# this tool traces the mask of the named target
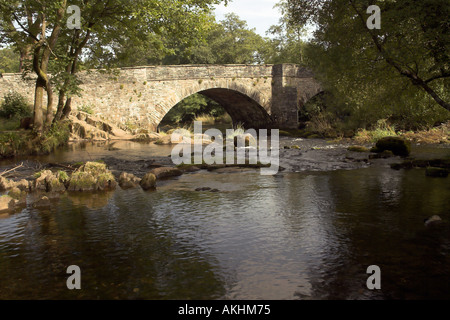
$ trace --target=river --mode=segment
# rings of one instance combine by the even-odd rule
[[[34,209],[31,205],[16,214],[0,218],[0,299],[287,299],[450,299],[450,238],[448,224],[432,229],[424,227],[424,218],[438,214],[443,220],[450,221],[450,185],[448,179],[426,177],[423,169],[393,171],[384,161],[376,164],[347,170],[311,170],[300,172],[286,171],[274,176],[263,176],[256,170],[224,173],[201,171],[161,183],[155,192],[147,192],[137,189],[94,194],[67,194],[53,201],[51,209]],[[130,143],[113,146],[86,144],[63,149],[50,156],[27,159],[45,162],[83,161],[108,157],[124,158],[136,161],[149,155],[167,158],[170,147]],[[66,268],[75,264],[81,268],[82,290],[68,290]],[[381,271],[381,290],[369,290],[366,285],[367,267],[378,265]],[[414,148],[415,156],[449,156],[449,147],[421,146]],[[199,187],[215,188],[220,192],[194,191]],[[0,167],[11,164],[3,161]]]

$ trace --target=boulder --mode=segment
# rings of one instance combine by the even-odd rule
[[[47,186],[49,181],[55,178],[52,171],[48,170],[44,170],[34,175],[37,177],[36,178],[33,182],[33,190],[46,192],[48,191]]]
[[[23,191],[28,191],[30,188],[30,182],[27,180],[23,179],[15,183],[15,186],[18,188]]]
[[[141,181],[141,179],[132,174],[126,173],[127,172],[122,172],[119,178],[119,186],[123,189],[130,189],[138,187]]]
[[[25,205],[26,203],[27,193],[24,191],[23,191],[16,187],[14,187],[9,191],[8,195],[15,200],[15,204],[18,205]]]
[[[65,183],[67,183],[69,179],[66,173],[62,171],[60,171],[55,175],[49,178],[47,182],[47,190],[48,192],[57,193],[64,192],[66,191],[66,187]]]
[[[141,185],[142,189],[146,191],[151,190],[156,188],[156,176],[152,173],[147,173],[140,182],[140,187]]]
[[[45,170],[40,172],[36,175],[37,177],[32,184],[33,190],[47,192],[66,192],[66,184],[69,179],[68,175],[62,171],[57,172],[56,174],[49,170]]]
[[[425,220],[424,223],[426,227],[430,227],[442,224],[443,222],[439,215],[434,215]]]
[[[7,195],[4,195],[0,197],[0,214],[3,213],[10,213],[10,212],[14,211],[16,202],[11,196]]]
[[[69,184],[68,190],[71,191],[95,191],[96,189],[96,179],[93,174],[86,172],[78,171],[73,173]]]
[[[176,168],[168,167],[162,167],[158,168],[155,168],[149,172],[155,175],[157,179],[164,179],[173,177],[180,176],[183,174],[182,171]]]
[[[117,183],[111,171],[106,168],[106,164],[97,162],[87,162],[86,164],[81,166],[77,171],[73,173],[69,183],[68,184],[68,191],[106,191],[113,190],[117,187]]]
[[[386,137],[381,139],[377,142],[375,147],[370,151],[380,153],[387,150],[392,152],[395,156],[408,157],[411,151],[411,146],[410,142],[402,138],[398,137]]]
[[[172,133],[173,134],[168,134],[164,136],[160,136],[155,142],[155,144],[160,145],[168,145],[184,143],[192,143],[193,141],[191,138],[190,132],[184,129],[177,129],[177,130]]]
[[[14,187],[15,185],[16,184],[12,181],[11,181],[8,179],[1,176],[0,177],[0,192],[3,192],[8,190]]]
[[[49,198],[47,196],[43,196],[33,204],[33,207],[36,208],[43,209],[47,209],[51,207],[51,203]]]

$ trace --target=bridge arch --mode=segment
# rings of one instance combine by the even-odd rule
[[[239,84],[234,81],[231,83],[215,83],[212,85],[207,83],[203,85],[195,85],[173,95],[165,104],[160,113],[158,121],[158,125],[172,108],[186,98],[194,94],[201,94],[220,104],[232,119],[234,124],[240,123],[246,128],[252,128],[257,129],[267,127],[272,121],[270,108],[271,104],[270,97],[266,97],[265,94],[253,88]]]

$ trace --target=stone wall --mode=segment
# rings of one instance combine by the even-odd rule
[[[134,124],[154,130],[170,109],[185,98],[195,93],[201,93],[221,103],[234,120],[252,128],[268,126],[285,127],[297,127],[297,108],[320,91],[320,86],[309,71],[296,65],[193,65],[171,66],[153,66],[118,69],[112,72],[97,70],[79,73],[83,97],[73,98],[73,109],[88,106],[94,110],[95,115],[117,124]],[[34,95],[34,82],[30,80],[23,80],[19,74],[3,74],[0,80],[0,98],[11,89],[25,95],[32,102]]]

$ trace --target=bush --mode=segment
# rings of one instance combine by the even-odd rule
[[[90,105],[82,105],[82,106],[78,108],[78,111],[84,112],[88,114],[92,115],[94,114],[94,110],[92,106]]]
[[[47,154],[53,151],[58,147],[63,145],[67,143],[69,139],[70,135],[70,131],[67,123],[63,122],[59,122],[52,125],[48,132],[42,137],[40,142],[37,146],[37,153],[43,153]]]
[[[4,100],[0,107],[0,116],[8,119],[17,118],[29,117],[32,113],[32,109],[29,105],[26,98],[20,94],[16,92],[10,92],[4,96]]]
[[[22,152],[21,151],[27,148],[27,144],[30,139],[28,135],[16,132],[9,133],[0,133],[0,157],[10,157],[18,155]]]

